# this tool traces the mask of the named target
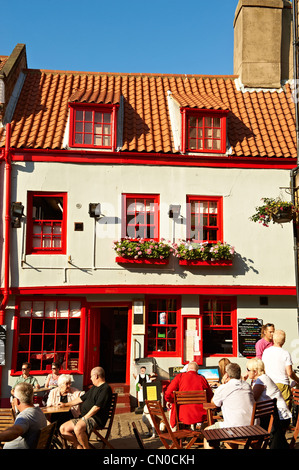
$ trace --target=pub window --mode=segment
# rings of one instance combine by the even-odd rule
[[[180,345],[179,342],[180,333],[179,329],[180,315],[180,308],[178,298],[151,298],[147,300],[146,312],[147,314],[147,352],[149,355],[172,356],[179,354]]]
[[[201,310],[203,321],[203,354],[206,356],[227,356],[236,356],[237,341],[236,324],[236,306],[234,298],[217,297],[201,299]]]
[[[17,324],[15,329],[16,335],[14,339],[14,346],[15,356],[13,359],[13,372],[17,372],[21,371],[21,366],[23,362],[30,362],[32,373],[38,373],[45,372],[51,369],[52,362],[59,363],[61,371],[79,371],[82,362],[83,321],[82,306],[80,300],[56,300],[21,300],[19,304],[18,313],[16,318]]]

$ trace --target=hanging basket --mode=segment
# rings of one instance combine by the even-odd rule
[[[289,210],[284,210],[276,214],[273,214],[272,218],[274,223],[278,223],[280,224],[290,222],[292,219],[293,221],[293,213],[291,209],[287,209]]]

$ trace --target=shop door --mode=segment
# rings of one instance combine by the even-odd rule
[[[100,307],[100,342],[99,349],[100,355],[99,360],[99,364],[104,368],[107,382],[112,383],[126,383],[127,344],[128,307]]]

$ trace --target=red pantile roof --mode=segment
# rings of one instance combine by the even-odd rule
[[[294,106],[290,86],[285,84],[284,91],[265,91],[242,92],[237,89],[234,76],[167,75],[149,74],[114,74],[37,70],[29,69],[13,116],[11,146],[18,148],[62,149],[64,135],[68,117],[69,102],[104,103],[119,104],[122,95],[124,102],[123,144],[121,151],[176,153],[171,126],[167,96],[169,90],[180,106],[228,110],[228,139],[231,146],[231,155],[243,157],[275,157],[296,158],[296,139]]]
[[[1,71],[7,61],[9,57],[7,56],[1,56],[0,54],[0,71]]]

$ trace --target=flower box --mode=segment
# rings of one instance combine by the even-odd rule
[[[120,257],[116,257],[115,260],[117,263],[124,264],[134,264],[159,265],[166,265],[169,263],[169,259],[157,259],[153,258],[149,259],[142,258],[136,259]]]
[[[201,260],[179,260],[179,264],[181,265],[188,266],[232,266],[233,262],[232,260],[214,260],[216,261],[208,260],[207,261]]]

